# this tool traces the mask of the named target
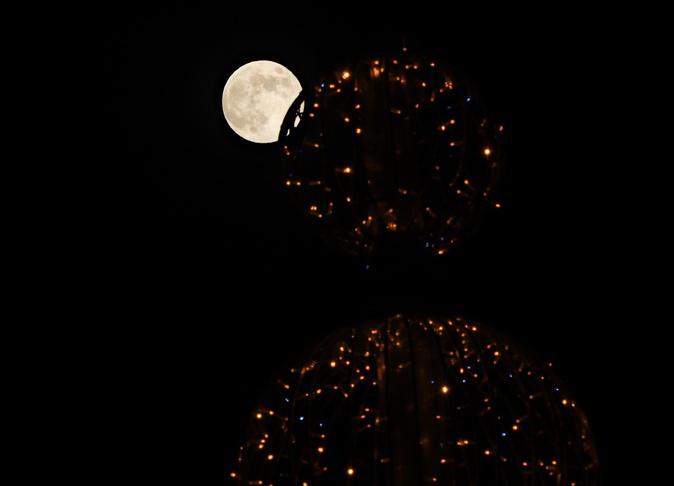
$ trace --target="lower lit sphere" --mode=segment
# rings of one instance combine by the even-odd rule
[[[397,486],[445,484],[450,485],[598,485],[598,467],[596,453],[584,413],[555,377],[551,365],[539,365],[489,330],[463,320],[411,319],[398,315],[381,322],[344,329],[325,340],[300,367],[293,368],[279,380],[252,415],[251,425],[231,480],[242,485],[302,486],[355,484]]]

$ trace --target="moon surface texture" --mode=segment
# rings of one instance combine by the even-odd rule
[[[260,60],[245,64],[232,73],[225,85],[222,100],[223,113],[227,122],[234,132],[246,140],[257,143],[270,143],[278,141],[280,128],[287,111],[302,90],[301,84],[291,71],[282,65],[272,61]]]

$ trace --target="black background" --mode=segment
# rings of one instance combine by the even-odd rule
[[[256,7],[236,13],[223,2],[221,6],[148,6],[105,11],[92,22],[105,26],[102,83],[108,95],[94,106],[100,115],[95,129],[102,138],[93,158],[104,172],[93,189],[113,181],[102,217],[106,250],[100,257],[108,263],[110,307],[103,310],[117,321],[104,334],[118,345],[108,377],[120,390],[109,398],[122,447],[109,469],[123,463],[139,481],[218,484],[233,461],[255,399],[271,378],[323,336],[342,325],[395,312],[460,314],[506,332],[542,359],[552,360],[586,412],[595,433],[606,484],[621,484],[640,462],[633,451],[641,426],[634,404],[641,400],[633,366],[637,345],[624,336],[636,317],[628,277],[632,237],[625,222],[634,218],[631,195],[617,179],[617,169],[628,156],[623,141],[633,135],[624,127],[625,109],[642,94],[627,88],[640,73],[624,63],[625,50],[635,33],[615,26],[611,11],[590,12],[570,7],[505,9],[420,6],[370,8],[337,4],[292,9]],[[282,187],[276,148],[247,143],[230,131],[221,112],[221,92],[228,75],[241,64],[254,59],[271,59],[286,65],[307,87],[319,76],[362,55],[398,47],[405,36],[410,49],[432,54],[478,90],[494,117],[506,125],[505,173],[501,190],[503,209],[492,211],[477,233],[445,259],[379,260],[367,271],[361,262],[331,254],[295,210]]]

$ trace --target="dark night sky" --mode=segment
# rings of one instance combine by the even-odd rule
[[[116,399],[133,438],[122,460],[138,467],[138,476],[152,481],[217,484],[233,459],[255,397],[275,373],[327,333],[346,323],[397,311],[462,315],[481,321],[517,339],[541,359],[551,359],[587,413],[596,436],[607,484],[618,484],[631,453],[624,443],[639,433],[639,422],[626,420],[636,398],[623,396],[631,365],[618,350],[626,341],[610,330],[627,326],[635,316],[625,284],[631,235],[624,226],[633,209],[613,171],[625,155],[615,143],[625,135],[616,101],[632,102],[624,87],[636,73],[618,68],[625,42],[610,26],[610,13],[563,10],[561,6],[543,11],[454,10],[388,14],[363,11],[363,7],[260,14],[260,9],[230,15],[223,7],[148,7],[106,13],[105,82],[110,95],[100,106],[105,147],[99,161],[116,186],[108,203],[110,254],[117,278],[112,293],[124,323],[116,332],[123,354],[124,393]],[[411,49],[431,53],[473,84],[494,116],[508,127],[502,209],[490,215],[476,234],[446,259],[381,261],[368,273],[360,263],[331,254],[297,213],[278,182],[278,155],[273,147],[248,144],[229,131],[221,111],[221,92],[229,72],[247,61],[262,58],[278,61],[290,68],[306,86],[326,71],[367,53],[398,46],[404,34]]]

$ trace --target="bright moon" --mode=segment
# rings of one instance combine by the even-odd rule
[[[263,60],[248,63],[240,67],[230,76],[225,85],[222,100],[222,105],[225,118],[230,127],[240,136],[249,141],[257,143],[269,143],[278,141],[280,128],[288,110],[299,94],[302,88],[299,81],[289,69],[275,62]]]

